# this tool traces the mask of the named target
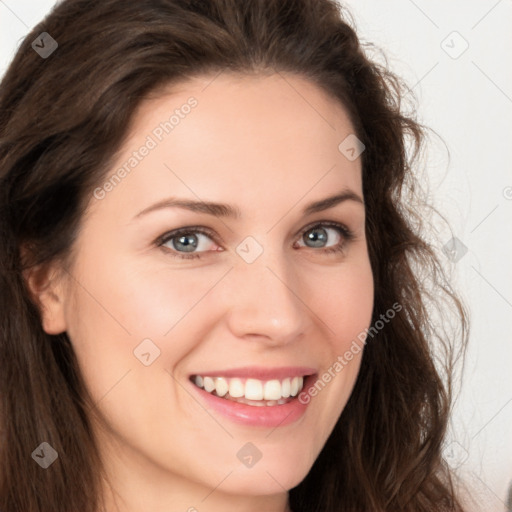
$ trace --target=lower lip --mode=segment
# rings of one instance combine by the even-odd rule
[[[237,423],[250,426],[273,427],[279,427],[288,425],[293,423],[304,415],[309,404],[302,404],[298,399],[299,394],[291,401],[285,404],[270,406],[253,406],[236,402],[216,396],[190,383],[208,405],[210,407],[224,416]],[[314,376],[309,376],[304,379],[303,391],[309,385],[310,379]]]

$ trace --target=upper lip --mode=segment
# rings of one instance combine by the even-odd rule
[[[194,375],[199,375],[203,377],[252,378],[260,380],[284,379],[290,377],[313,375],[317,372],[314,368],[302,366],[268,367],[247,366],[245,367],[234,368],[228,369],[202,372],[200,371],[193,374]]]

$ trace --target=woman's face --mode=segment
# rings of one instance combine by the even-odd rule
[[[196,506],[201,512],[221,494],[279,496],[304,479],[339,418],[354,385],[363,353],[350,348],[362,331],[369,326],[373,303],[373,282],[367,249],[360,160],[351,148],[353,128],[343,108],[310,82],[292,75],[249,77],[224,73],[216,77],[198,78],[141,104],[130,134],[108,175],[93,194],[74,248],[77,256],[59,293],[61,300],[49,308],[44,324],[48,333],[67,331],[88,387],[107,428],[97,431],[113,484],[121,495],[149,510],[156,497],[172,489],[176,511]],[[324,382],[313,396],[289,397],[307,374],[305,391],[318,379]],[[350,362],[343,354],[353,350]]]

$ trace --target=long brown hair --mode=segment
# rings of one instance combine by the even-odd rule
[[[99,512],[102,469],[90,422],[91,402],[67,334],[49,335],[42,330],[40,309],[29,293],[23,271],[44,268],[53,261],[67,262],[91,193],[101,183],[123,141],[136,108],[150,92],[204,73],[214,75],[225,70],[243,73],[289,72],[307,78],[344,105],[365,148],[362,158],[368,246],[375,283],[373,323],[396,302],[403,306],[367,345],[354,391],[325,446],[306,478],[290,492],[290,505],[295,512],[462,511],[441,449],[450,412],[452,392],[452,365],[461,351],[432,318],[433,310],[444,314],[447,304],[458,320],[460,348],[468,337],[465,310],[445,280],[442,265],[421,230],[416,183],[412,168],[426,134],[410,113],[404,113],[402,101],[408,91],[396,76],[368,58],[344,10],[333,0],[64,0],[25,37],[0,85],[0,431],[0,511],[5,512]],[[31,453],[44,441],[58,452],[58,460],[44,471],[31,458]],[[44,59],[31,44],[46,31],[59,46]]]

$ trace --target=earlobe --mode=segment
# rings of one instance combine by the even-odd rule
[[[48,334],[55,335],[66,331],[65,310],[64,312],[65,298],[62,277],[55,269],[46,267],[37,267],[25,270],[23,274],[32,299],[40,311],[43,330]]]
[[[41,310],[42,326],[44,331],[48,334],[56,335],[66,331],[66,324],[64,312],[64,303],[62,297],[52,292],[43,293],[43,296],[40,301],[42,304]]]

